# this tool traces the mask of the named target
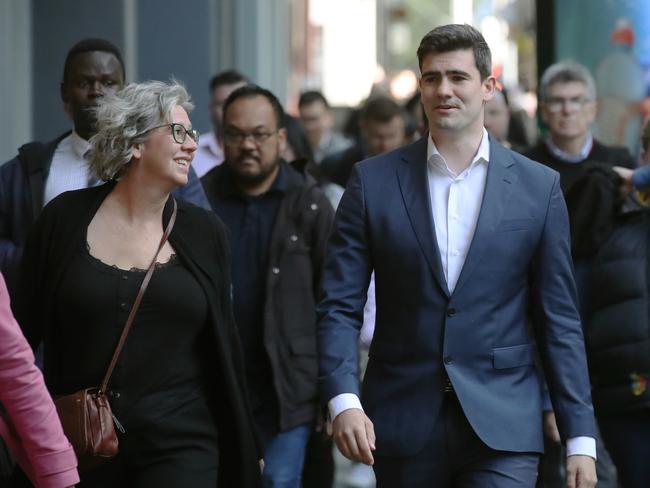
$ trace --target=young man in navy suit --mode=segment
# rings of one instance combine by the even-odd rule
[[[557,173],[504,148],[489,136],[483,126],[484,105],[494,94],[490,49],[480,33],[469,25],[447,25],[436,28],[423,38],[418,50],[422,102],[429,121],[430,135],[411,145],[356,164],[340,205],[328,250],[323,299],[318,307],[321,392],[329,403],[335,442],[345,457],[374,465],[379,487],[534,487],[539,457],[543,449],[540,363],[548,384],[562,438],[567,442],[567,487],[592,487],[596,484],[594,422],[582,333],[578,316],[569,242],[568,220]],[[369,278],[373,269],[376,277],[376,326],[361,401],[357,373],[357,343]]]

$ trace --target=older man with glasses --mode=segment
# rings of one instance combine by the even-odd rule
[[[597,141],[591,133],[590,128],[595,119],[597,109],[595,81],[586,67],[574,62],[559,62],[548,67],[541,78],[539,91],[541,116],[550,131],[548,137],[539,141],[535,146],[526,151],[525,155],[558,171],[561,177],[561,187],[565,194],[576,180],[583,174],[584,168],[581,163],[594,161],[613,166],[634,167],[636,163],[625,147],[608,147]]]

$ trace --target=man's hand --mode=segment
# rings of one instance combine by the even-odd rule
[[[595,462],[590,456],[578,455],[567,456],[566,469],[566,488],[592,488],[596,486],[597,480]]]
[[[620,190],[622,195],[624,196],[633,191],[632,176],[634,172],[633,170],[625,167],[614,166],[612,168],[617,174],[621,179],[621,186]]]
[[[554,443],[559,444],[561,440],[559,432],[556,421],[555,415],[553,411],[543,411],[543,430],[546,437]]]
[[[375,449],[375,436],[373,424],[363,411],[357,408],[351,408],[340,413],[334,420],[332,425],[333,433],[333,438],[340,452],[348,459],[370,465],[374,464],[374,459],[372,453]]]

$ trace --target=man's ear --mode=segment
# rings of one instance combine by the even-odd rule
[[[599,100],[588,101],[585,107],[586,115],[588,121],[590,125],[596,120],[600,107]]]
[[[287,132],[286,128],[282,128],[278,130],[278,135],[279,151],[281,154],[285,150],[287,142]]]
[[[496,88],[496,78],[490,74],[483,82],[484,92],[484,96],[483,100],[486,102],[492,99],[494,95]]]

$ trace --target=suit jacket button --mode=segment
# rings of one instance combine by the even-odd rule
[[[448,309],[447,310],[447,315],[448,317],[452,317],[456,315],[456,309],[452,307]]]
[[[279,274],[280,270],[278,267],[273,267],[272,269],[272,273],[276,275]]]
[[[453,358],[450,356],[445,356],[443,360],[445,364],[447,364],[448,365],[453,363]]]

